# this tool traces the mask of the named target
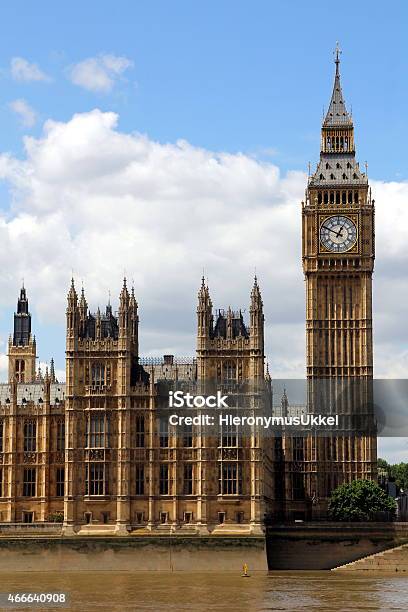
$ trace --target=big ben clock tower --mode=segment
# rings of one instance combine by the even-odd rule
[[[367,390],[373,375],[372,304],[372,277],[374,262],[374,206],[366,174],[362,172],[355,157],[354,127],[352,118],[346,107],[340,81],[340,51],[338,46],[335,52],[335,74],[333,91],[328,109],[322,124],[320,161],[314,174],[309,178],[305,201],[302,205],[302,245],[303,267],[306,283],[306,318],[307,376],[310,381],[330,380],[345,384],[349,379],[360,381],[361,388]],[[316,499],[326,498],[337,485],[358,478],[374,479],[376,467],[376,438],[347,435],[313,442],[318,454],[309,454],[309,460],[315,459],[314,468],[315,474],[309,481],[309,494]],[[352,400],[347,410],[352,413],[354,405]]]

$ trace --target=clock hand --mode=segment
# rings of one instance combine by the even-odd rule
[[[334,230],[323,224],[322,223],[322,227],[326,229],[330,232],[334,233],[337,237],[342,236],[342,233],[341,228],[339,232],[337,232]]]

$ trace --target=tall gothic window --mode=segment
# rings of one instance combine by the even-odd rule
[[[136,465],[135,474],[135,494],[138,495],[144,495],[145,491],[145,474],[144,465],[142,464],[138,464]]]
[[[224,379],[228,381],[235,381],[237,378],[237,374],[236,363],[232,361],[227,361],[224,365]]]
[[[240,441],[241,436],[239,434],[238,430],[238,426],[234,425],[228,425],[222,425],[220,439],[220,443],[221,442],[220,446],[225,447],[235,447],[240,446],[241,440]]]
[[[24,451],[36,451],[36,421],[26,421],[24,424]]]
[[[296,500],[300,500],[304,499],[305,495],[305,491],[304,480],[303,474],[299,472],[295,472],[292,474],[293,492],[293,499]]]
[[[304,459],[304,438],[299,436],[293,438],[293,460],[296,461],[303,461]]]
[[[237,463],[228,463],[224,462],[219,465],[219,493],[225,495],[236,495],[242,493],[242,473],[241,464]]]
[[[169,494],[169,468],[168,464],[161,464],[160,467],[160,478],[159,480],[160,494],[167,495]]]
[[[64,487],[65,473],[65,469],[63,468],[57,468],[56,471],[56,496],[59,497],[64,497]]]
[[[105,365],[101,363],[97,362],[97,363],[92,364],[91,374],[92,386],[97,387],[101,387],[105,385]]]
[[[36,493],[36,468],[25,468],[23,474],[23,497],[35,497]]]
[[[15,361],[15,370],[16,378],[18,382],[25,382],[25,360],[19,359]]]
[[[183,431],[183,446],[188,448],[193,446],[193,426],[184,424]]]
[[[57,423],[57,451],[64,451],[65,449],[65,421],[60,419]]]
[[[183,490],[183,495],[189,495],[193,494],[193,467],[192,463],[186,463],[184,466]]]
[[[107,473],[106,466],[103,462],[99,462],[88,463],[86,469],[85,494],[92,496],[99,496],[107,494]]]
[[[4,469],[0,468],[0,497],[2,497],[4,496],[3,491],[3,470]]]
[[[144,415],[136,415],[136,422],[135,435],[136,437],[135,442],[135,446],[139,448],[143,448],[145,445],[145,419]]]
[[[165,448],[169,446],[169,423],[167,418],[166,417],[162,417],[160,418],[159,429],[159,443],[160,447]]]
[[[0,419],[0,452],[3,452],[3,441],[4,423],[3,419]]]
[[[109,447],[109,423],[104,412],[101,411],[89,414],[87,421],[87,431],[86,429],[87,445],[88,448],[96,448]]]

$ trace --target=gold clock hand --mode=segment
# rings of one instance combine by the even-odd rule
[[[322,227],[335,234],[337,237],[342,236],[342,233],[340,229],[340,232],[337,232],[327,226],[323,224],[322,223]]]

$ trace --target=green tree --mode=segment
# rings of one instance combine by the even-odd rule
[[[388,496],[375,482],[366,480],[355,480],[350,483],[341,485],[332,492],[329,503],[329,512],[332,519],[339,521],[365,521],[374,520],[376,512],[387,512],[393,515],[396,509],[396,504],[395,500]]]
[[[394,477],[396,483],[399,487],[405,491],[408,489],[408,464],[401,462],[401,463],[390,466],[390,475]]]
[[[378,467],[380,467],[386,470],[389,470],[391,466],[388,463],[385,459],[379,458],[378,457],[377,465],[378,463]]]
[[[379,457],[378,462],[378,467],[383,469],[387,471],[389,477],[394,478],[396,483],[399,487],[405,491],[408,491],[408,463],[402,462],[398,464],[390,464],[385,460]]]

